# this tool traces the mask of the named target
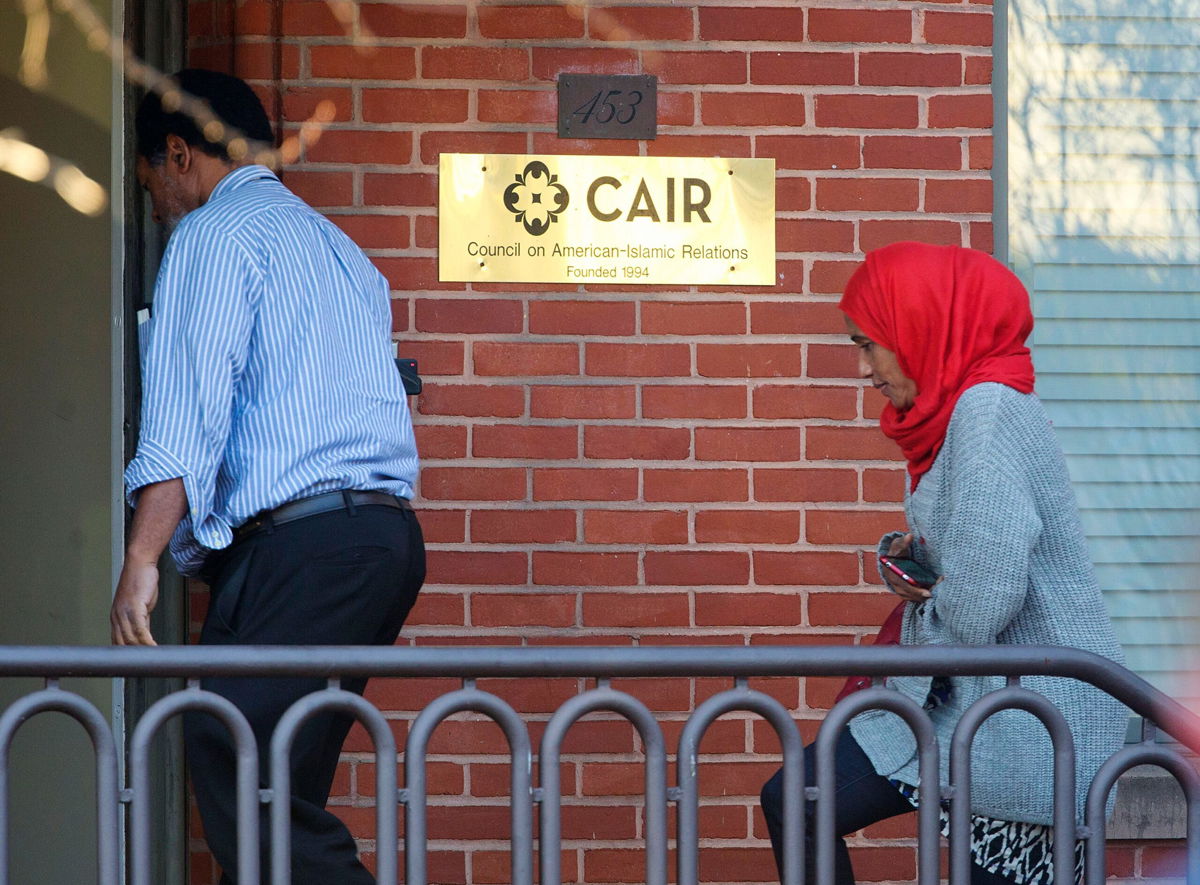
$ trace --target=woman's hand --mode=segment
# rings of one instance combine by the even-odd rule
[[[890,590],[908,602],[921,603],[932,597],[930,590],[910,585],[885,567],[882,572]],[[910,557],[911,545],[914,537],[911,532],[892,540],[889,546],[888,555],[895,557]]]

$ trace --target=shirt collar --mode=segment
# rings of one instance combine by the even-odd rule
[[[263,178],[278,180],[274,173],[265,166],[255,164],[236,168],[221,179],[210,194],[209,201],[215,200],[226,193],[234,190],[251,181]]]

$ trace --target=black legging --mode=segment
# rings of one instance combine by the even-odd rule
[[[835,811],[835,885],[854,885],[855,881],[848,850],[842,837],[884,819],[916,811],[911,803],[885,778],[876,773],[873,766],[847,728],[839,736],[834,752],[836,798]],[[761,789],[761,803],[777,865],[782,878],[782,834],[783,798],[781,769]],[[815,883],[815,802],[808,802],[805,811],[805,883]],[[1013,885],[1012,880],[985,870],[971,863],[971,885]],[[815,744],[810,744],[804,750],[805,784],[811,786],[816,784]]]

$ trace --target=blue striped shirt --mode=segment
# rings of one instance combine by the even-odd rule
[[[388,284],[359,248],[338,228],[295,196],[264,166],[244,166],[225,175],[203,206],[186,215],[171,236],[158,276],[143,372],[143,402],[139,447],[124,476],[130,503],[136,505],[137,490],[148,484],[182,477],[190,508],[171,540],[170,551],[183,574],[195,574],[208,551],[229,546],[233,529],[257,513],[289,501],[336,489],[368,489],[411,498],[418,467],[415,442],[402,383],[394,364]]]

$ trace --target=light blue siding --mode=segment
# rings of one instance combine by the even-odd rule
[[[1031,290],[1037,324],[1032,342],[1040,392],[1063,443],[1100,581],[1131,665],[1165,690],[1189,699],[1200,695],[1195,652],[1200,631],[1200,383],[1200,29],[1200,0],[1145,0],[1134,7],[1114,0],[1010,0],[1008,15],[1008,238],[1010,259]]]

